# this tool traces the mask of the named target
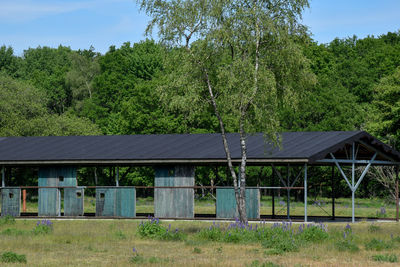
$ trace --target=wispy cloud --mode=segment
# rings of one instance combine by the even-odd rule
[[[79,1],[44,1],[22,0],[6,0],[1,2],[0,7],[0,21],[14,23],[26,22],[42,17],[51,15],[55,15],[72,12],[80,10],[91,9],[98,7],[99,5],[108,4],[115,2],[124,2],[128,0],[103,0],[97,1],[93,0]]]

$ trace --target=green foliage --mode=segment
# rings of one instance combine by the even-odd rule
[[[30,233],[22,230],[21,230],[13,228],[8,228],[6,229],[2,231],[1,230],[1,235],[19,236],[21,235],[28,234]]]
[[[53,231],[53,223],[49,220],[39,220],[36,225],[32,231],[33,234],[36,235],[44,235],[51,234]]]
[[[398,258],[397,255],[393,254],[386,254],[384,255],[380,254],[376,254],[378,255],[373,255],[372,258],[374,261],[383,262],[392,262],[390,263],[398,262]]]
[[[223,229],[215,227],[211,227],[208,229],[202,229],[197,235],[198,238],[203,240],[214,241],[222,241],[225,234],[222,230]]]
[[[10,225],[15,224],[15,218],[13,216],[7,215],[8,216],[4,216],[0,218],[0,225]]]
[[[371,223],[368,227],[368,232],[375,233],[380,231],[381,229],[381,227],[377,225],[376,225],[373,223]]]
[[[354,253],[359,251],[359,247],[358,246],[354,241],[355,240],[347,239],[343,239],[345,240],[340,240],[335,242],[334,244],[336,249],[339,251],[346,251]]]
[[[166,81],[159,89],[162,98],[169,108],[185,113],[189,117],[194,117],[205,108],[209,107],[210,99],[209,88],[219,97],[215,99],[220,114],[228,131],[238,131],[240,123],[244,123],[246,131],[263,131],[272,135],[277,128],[276,112],[279,101],[295,104],[295,94],[313,83],[314,79],[308,68],[308,64],[297,44],[293,41],[295,34],[299,43],[305,32],[298,20],[302,10],[308,5],[308,1],[296,1],[289,5],[278,3],[273,9],[265,2],[246,4],[240,1],[215,1],[207,3],[200,1],[176,1],[139,1],[143,10],[154,19],[149,23],[148,34],[153,27],[158,27],[160,39],[167,45],[174,47],[167,69]],[[273,38],[276,34],[280,38]],[[286,31],[290,28],[291,32]]]
[[[177,228],[175,230],[171,230],[171,225],[167,228],[161,225],[158,218],[149,218],[147,221],[143,222],[138,226],[138,230],[137,232],[140,237],[145,238],[164,240],[169,241],[173,241],[184,240],[186,236],[185,237],[184,233]]]
[[[125,234],[120,230],[117,230],[114,234],[114,236],[118,239],[122,240],[127,238]]]
[[[320,242],[329,238],[329,235],[325,228],[325,226],[320,226],[312,225],[309,227],[303,226],[303,228],[301,232],[299,233],[297,238],[301,240],[303,240],[307,242]]]
[[[268,255],[280,255],[289,252],[298,251],[301,244],[304,245],[313,242],[320,242],[329,238],[329,235],[325,225],[321,224],[316,225],[312,224],[308,225],[300,225],[298,231],[293,230],[291,223],[274,224],[271,228],[262,223],[255,225],[246,225],[237,221],[225,228],[215,223],[208,228],[203,229],[196,234],[196,238],[200,240],[234,243],[239,243],[260,242],[263,247],[269,249],[265,253]]]
[[[400,123],[399,119],[400,105],[400,68],[397,68],[394,73],[381,79],[374,89],[374,97],[372,103],[371,110],[367,127],[370,132],[392,143],[398,148],[400,136],[400,133],[397,125]]]
[[[138,254],[136,254],[130,258],[130,262],[136,264],[143,264],[145,262],[145,258],[142,256]]]
[[[334,243],[335,248],[339,251],[347,251],[353,253],[358,252],[359,250],[359,248],[355,240],[351,226],[348,224],[347,224],[343,232],[343,237],[341,237],[338,241],[337,239]]]
[[[64,114],[60,115],[54,114],[49,114],[45,106],[46,96],[39,90],[31,85],[14,79],[6,75],[0,74],[0,118],[0,136],[25,136],[70,135],[83,135],[99,133],[98,128],[85,118],[78,118],[74,115]]]
[[[19,58],[17,58],[14,54],[12,47],[7,47],[3,45],[3,46],[0,47],[0,73],[2,72],[7,74],[13,77],[17,76],[17,72],[19,67]]]
[[[162,69],[162,60],[163,50],[161,46],[156,44],[152,41],[143,41],[132,46],[127,42],[118,49],[112,48],[103,57],[99,58],[100,72],[93,80],[93,88],[96,88],[92,95],[93,97],[84,103],[82,108],[80,114],[89,118],[97,122],[100,126],[103,132],[110,134],[159,133],[164,129],[176,119],[172,116],[169,116],[164,114],[158,102],[159,98],[154,89],[154,82],[151,81],[153,77],[158,71]],[[154,126],[147,125],[147,123],[154,123]],[[164,127],[163,123],[167,122]]]
[[[272,249],[266,253],[272,255],[279,255],[283,254],[287,252],[295,252],[299,250],[299,247],[300,243],[295,239],[293,235],[281,234],[282,235],[273,234],[270,238],[262,241],[262,246],[265,248]]]
[[[373,238],[365,244],[365,248],[368,250],[374,250],[379,251],[383,250],[392,249],[394,246],[393,242]]]
[[[27,263],[27,261],[26,256],[22,254],[18,254],[13,252],[5,252],[1,254],[0,261],[4,263]]]
[[[197,254],[201,254],[202,252],[202,250],[200,248],[196,247],[193,249],[193,253]]]
[[[251,267],[280,267],[283,265],[276,264],[270,261],[262,263],[261,264],[258,260],[254,260],[250,265],[246,265],[246,266]]]
[[[66,111],[71,103],[71,92],[66,84],[65,75],[71,68],[71,63],[70,54],[72,53],[71,48],[60,46],[56,49],[47,47],[30,48],[24,51],[24,59],[22,67],[23,78],[30,81],[35,87],[40,88],[47,97],[44,104],[53,112],[60,114]]]

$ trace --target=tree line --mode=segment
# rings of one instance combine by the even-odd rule
[[[146,40],[133,44],[128,42],[119,47],[111,46],[105,54],[96,53],[93,47],[83,50],[73,50],[62,45],[57,48],[44,47],[28,48],[20,57],[14,54],[12,47],[0,46],[0,136],[98,135],[188,133],[208,133],[219,132],[219,124],[210,104],[192,111],[189,103],[183,109],[179,88],[189,85],[179,75],[184,75],[177,64],[177,58],[182,56],[182,50],[151,40]],[[278,105],[277,114],[280,124],[276,126],[278,131],[302,131],[365,130],[400,150],[399,109],[400,97],[400,32],[391,32],[377,37],[371,36],[360,39],[355,36],[343,39],[336,39],[326,44],[318,44],[305,32],[294,40],[304,58],[309,71],[306,85],[301,79],[290,81],[294,91],[301,87],[301,93]],[[231,185],[226,168],[199,167],[196,172],[196,183],[207,185],[212,179],[214,184]],[[153,183],[152,169],[147,168],[126,168],[121,171],[121,184],[149,185]],[[109,177],[116,174],[111,168],[86,168],[80,170],[81,183],[92,183],[95,170],[100,183],[109,184],[115,181]],[[269,168],[248,168],[248,185],[271,185],[271,172]],[[312,184],[321,186],[318,190],[314,187],[314,195],[329,194],[330,173],[314,170],[315,175],[310,174]],[[378,188],[383,188],[376,180],[366,178],[357,195],[363,197],[380,194]],[[10,176],[10,182],[22,185],[33,176],[28,170],[16,170]],[[239,132],[235,117],[227,113],[225,120],[227,132]],[[342,180],[337,191],[344,195],[350,193]],[[172,101],[165,101],[165,92],[177,92]],[[263,125],[253,125],[252,131],[264,131]],[[211,75],[223,75],[216,70],[209,64]],[[286,71],[282,66],[281,73],[284,81]],[[213,60],[231,60],[223,57]],[[280,64],[271,60],[269,64]],[[288,53],[286,60],[292,60]]]

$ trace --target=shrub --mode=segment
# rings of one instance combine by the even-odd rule
[[[141,237],[148,238],[154,238],[160,235],[164,232],[164,230],[160,223],[158,218],[149,218],[149,220],[145,222],[141,222],[141,223],[138,228],[138,233]]]
[[[379,254],[377,255],[373,255],[372,258],[374,261],[385,262],[392,262],[390,263],[398,262],[398,259],[396,255],[392,254],[388,254],[384,255]]]
[[[1,262],[8,263],[27,263],[26,256],[22,254],[17,254],[13,252],[4,252],[1,256],[0,258]]]
[[[348,224],[347,224],[344,229],[343,234],[343,239],[339,240],[334,243],[335,248],[340,251],[346,251],[354,253],[359,251],[359,248],[357,244],[355,243],[351,226]]]
[[[368,250],[374,250],[379,251],[387,249],[390,249],[394,247],[393,243],[391,242],[386,242],[386,241],[373,238],[373,239],[368,242],[365,244],[365,248]]]
[[[148,221],[144,222],[140,222],[142,223],[138,226],[138,234],[143,238],[147,238],[163,240],[182,240],[186,237],[185,236],[177,227],[176,229],[171,231],[171,226],[170,224],[168,228],[163,227],[160,222],[158,218],[152,218],[150,217]]]
[[[53,232],[53,223],[49,220],[39,220],[36,225],[34,229],[33,228],[33,233],[36,235],[45,234],[49,234]]]
[[[329,234],[327,233],[326,226],[322,224],[317,225],[309,224],[308,224],[306,228],[304,224],[299,227],[298,236],[299,239],[309,242],[319,242],[328,238],[329,238]]]
[[[224,237],[224,233],[222,229],[219,227],[215,227],[214,225],[212,226],[211,226],[207,229],[202,229],[202,230],[198,232],[197,237],[199,237],[201,239],[211,241],[222,241]]]

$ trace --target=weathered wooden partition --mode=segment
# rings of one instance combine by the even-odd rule
[[[216,218],[238,218],[239,216],[235,197],[234,188],[217,188],[216,193],[217,200],[216,201]],[[246,214],[249,219],[260,219],[260,193],[259,189],[246,188]]]
[[[106,187],[102,188],[97,187],[96,190],[96,216],[115,217],[119,217],[132,218],[136,216],[136,191],[134,187]]]
[[[20,188],[3,188],[1,191],[2,199],[2,203],[1,216],[11,216],[15,217],[20,216],[21,191]]]
[[[155,217],[164,218],[194,218],[194,189],[192,188],[173,189],[165,188],[156,188],[154,192],[154,201]],[[166,167],[159,167],[155,168],[155,186],[194,186],[194,180],[195,170],[194,166],[185,166]]]
[[[84,189],[82,188],[65,188],[64,191],[64,216],[80,216],[84,215]]]
[[[76,173],[76,167],[42,167],[39,170],[38,186],[43,186],[77,186]],[[61,212],[61,196],[59,188],[39,188],[39,197],[38,216],[59,216]],[[69,193],[64,194],[64,202],[66,201],[66,197],[71,197],[73,196]],[[80,212],[73,210],[66,211],[73,214]],[[69,205],[69,208],[74,208],[74,205]],[[70,201],[68,198],[67,203]]]

